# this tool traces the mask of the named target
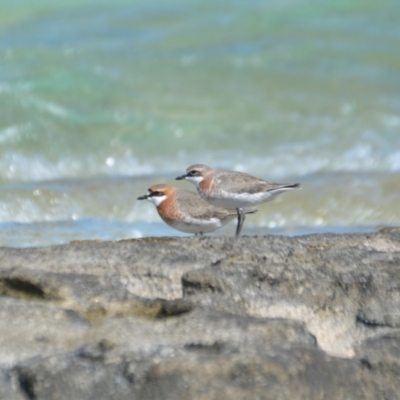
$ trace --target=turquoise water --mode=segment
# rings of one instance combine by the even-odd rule
[[[118,0],[112,3],[92,0],[70,1],[16,0],[12,2],[0,1],[0,245],[15,246],[46,245],[80,239],[118,239],[151,235],[174,235],[179,233],[162,224],[151,203],[134,201],[153,183],[169,183],[191,188],[190,184],[172,180],[189,165],[197,162],[244,171],[269,180],[302,183],[303,190],[282,195],[276,201],[260,206],[258,214],[247,218],[244,234],[274,233],[295,234],[332,231],[347,232],[375,230],[382,226],[400,225],[400,1],[329,1],[316,0],[224,1],[174,0],[159,2]],[[233,223],[218,234],[232,235],[235,227]]]

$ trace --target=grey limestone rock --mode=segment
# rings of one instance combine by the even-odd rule
[[[273,236],[259,237],[150,238],[115,242],[78,242],[63,246],[23,249],[0,248],[0,399],[198,399],[397,399],[400,392],[400,313],[400,229],[386,229],[374,234],[362,235],[314,235],[294,238]]]

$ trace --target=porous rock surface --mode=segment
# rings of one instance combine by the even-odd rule
[[[260,237],[149,238],[114,242],[77,242],[62,246],[26,249],[0,248],[0,400],[81,399],[172,399],[316,399],[400,399],[400,229],[384,229],[377,233],[358,235],[315,235],[299,237],[264,236]]]

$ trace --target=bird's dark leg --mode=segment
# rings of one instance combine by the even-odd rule
[[[245,214],[242,208],[237,208],[238,222],[236,232],[236,237],[239,237],[241,232],[241,230],[245,220]]]

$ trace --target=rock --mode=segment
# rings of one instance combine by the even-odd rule
[[[398,353],[400,333],[400,229],[386,229],[375,234],[361,235],[314,235],[302,237],[256,237],[152,238],[114,242],[80,242],[46,248],[18,249],[0,248],[0,399],[197,399],[326,399],[395,399],[400,390]]]
[[[250,240],[247,247],[247,255],[244,251],[239,260],[228,257],[222,258],[213,265],[190,271],[184,274],[182,280],[184,296],[204,298],[204,293],[213,297],[213,303],[218,304],[220,298],[233,309],[240,310],[252,316],[289,318],[303,321],[311,333],[315,335],[321,348],[330,354],[345,357],[352,356],[354,344],[370,336],[370,328],[373,324],[380,328],[398,326],[399,317],[400,293],[397,289],[400,284],[400,252],[382,252],[371,249],[375,239],[381,244],[381,237],[349,236],[346,244],[341,236],[326,235],[323,240],[316,240],[317,236],[287,240],[284,245],[281,238],[273,239],[281,245],[275,252],[273,240],[265,252],[266,245],[255,249]]]
[[[58,351],[64,351],[69,348],[76,346],[77,338],[81,337],[83,333],[89,324],[80,318],[78,314],[72,309],[65,309],[53,304],[43,304],[37,301],[28,302],[28,301],[5,296],[0,298],[0,350],[0,367],[10,367],[37,355],[48,356]]]
[[[49,273],[60,274],[59,277],[72,274],[83,279],[100,279],[108,285],[111,281],[118,287],[126,289],[128,293],[147,298],[156,298],[173,299],[181,297],[181,291],[180,278],[183,273],[196,267],[194,258],[189,263],[190,254],[182,253],[179,240],[164,238],[148,238],[150,239],[115,242],[78,242],[65,246],[57,246],[45,248],[27,249],[4,248],[0,250],[0,258],[3,269],[15,270],[18,274],[21,268],[32,270],[34,274],[43,276]],[[174,268],[166,269],[166,264],[170,264]]]
[[[391,400],[397,400],[399,397],[399,389],[400,385],[399,381],[400,373],[400,332],[393,332],[387,336],[379,336],[365,341],[355,349],[356,355],[370,371],[371,378],[376,384],[380,393],[380,398]]]
[[[183,360],[164,360],[149,370],[146,378],[151,384],[143,385],[138,398],[146,400],[155,399],[251,399],[255,398],[276,400],[287,399],[304,399],[315,400],[324,398],[337,399],[378,399],[381,393],[371,380],[367,370],[354,361],[334,359],[319,351],[301,348],[293,348],[289,351],[273,348],[270,355],[262,354],[250,357],[244,354],[227,356],[208,356],[203,360],[194,359],[187,357]]]
[[[0,369],[0,400],[27,400],[23,392],[19,390],[20,386],[19,382],[12,378],[12,374],[8,371]]]
[[[315,348],[315,341],[298,322],[279,320],[261,320],[249,317],[237,318],[231,315],[212,314],[199,310],[178,318],[163,319],[155,321],[132,318],[112,318],[105,320],[98,326],[87,333],[86,341],[74,351],[44,358],[40,356],[30,359],[13,369],[13,373],[19,382],[23,382],[22,389],[33,398],[45,399],[64,398],[62,393],[67,393],[69,398],[90,399],[109,399],[118,394],[118,399],[133,398],[165,398],[160,393],[160,397],[153,397],[152,390],[147,396],[148,382],[153,380],[152,376],[154,368],[165,362],[173,362],[184,365],[189,358],[201,370],[204,362],[203,357],[215,359],[243,354],[247,357],[258,357],[258,353],[266,353],[266,349],[275,348],[276,352],[287,352],[288,347],[295,344],[305,348]],[[160,377],[161,386],[164,378]]]
[[[104,364],[99,360],[85,359],[85,357],[77,357],[72,354],[64,354],[60,356],[52,356],[45,359],[40,359],[32,361],[26,365],[17,367],[13,369],[12,373],[20,383],[20,389],[28,399],[122,399],[134,399],[129,381],[124,378],[121,366],[117,364]]]

